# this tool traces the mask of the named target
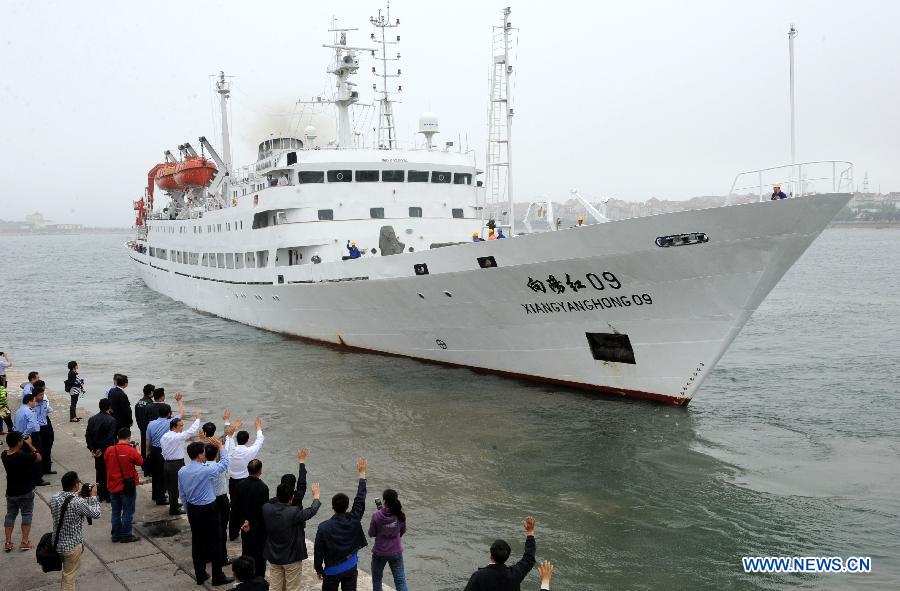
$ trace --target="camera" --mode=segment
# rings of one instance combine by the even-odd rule
[[[80,491],[79,496],[86,498],[90,497],[90,492],[93,485],[89,483],[83,483]]]
[[[375,505],[378,510],[380,510],[382,507],[382,503],[381,499],[376,497],[374,500]]]

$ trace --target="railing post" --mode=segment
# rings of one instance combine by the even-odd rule
[[[836,177],[836,162],[832,162],[832,192],[837,192],[836,185],[835,187]]]
[[[763,201],[763,194],[762,175],[762,171],[758,171],[759,183],[759,197],[760,201]]]

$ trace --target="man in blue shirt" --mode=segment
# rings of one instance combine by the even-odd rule
[[[786,199],[787,195],[781,190],[780,184],[776,183],[773,188],[773,192],[770,200],[775,200]]]
[[[22,391],[19,396],[21,401],[26,394],[33,394],[33,384],[40,379],[39,372],[35,371],[30,371],[28,374],[28,382],[23,386]]]
[[[40,451],[42,458],[42,472],[44,475],[57,473],[52,468],[51,452],[55,438],[55,433],[48,413],[53,410],[46,397],[45,388],[45,384],[42,380],[38,380],[34,384],[33,392],[35,397],[35,412],[40,429],[41,448]]]
[[[224,445],[216,438],[201,437],[206,441],[194,442],[188,445],[187,452],[191,462],[178,471],[178,492],[186,508],[192,536],[192,557],[197,585],[202,585],[209,577],[206,571],[206,562],[212,562],[212,585],[222,585],[233,582],[234,578],[226,576],[223,570],[225,559],[219,551],[220,545],[218,538],[220,534],[219,512],[215,504],[216,494],[215,484],[217,479],[228,469],[234,426],[228,426],[225,431],[226,439],[219,463],[206,460],[205,445],[209,443],[222,449]]]
[[[21,433],[24,437],[28,437],[34,433],[40,431],[40,427],[34,409],[36,405],[34,394],[26,394],[23,398],[21,407],[16,412],[14,416],[13,427],[14,431]]]
[[[348,241],[346,247],[349,253],[349,259],[356,259],[361,257],[361,254],[355,242]]]
[[[164,469],[164,462],[161,445],[162,436],[170,430],[170,423],[173,418],[183,417],[185,412],[182,393],[176,390],[175,399],[178,403],[178,414],[173,417],[171,406],[163,402],[156,403],[157,418],[149,422],[147,426],[146,437],[149,450],[147,460],[152,481],[151,485],[152,499],[160,506],[169,504],[166,492]]]
[[[29,444],[35,449],[40,451],[40,427],[38,423],[36,414],[34,410],[36,405],[34,394],[26,394],[23,398],[23,403],[14,415],[13,429],[29,439]],[[33,477],[33,481],[36,486],[45,486],[51,484],[41,478],[42,468],[42,463],[35,463],[35,468]]]

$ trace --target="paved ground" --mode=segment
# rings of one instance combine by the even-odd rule
[[[150,484],[139,485],[136,512],[134,518],[135,534],[143,538],[138,543],[115,544],[110,541],[109,504],[101,504],[103,515],[90,526],[85,524],[85,549],[78,582],[80,588],[92,591],[129,591],[198,589],[193,577],[190,548],[190,530],[185,516],[169,517],[167,507],[158,507],[150,499]],[[51,518],[48,504],[50,497],[60,490],[59,478],[69,470],[76,470],[84,482],[94,482],[93,460],[85,446],[84,432],[88,416],[96,411],[80,408],[78,413],[84,420],[79,423],[68,422],[68,396],[50,391],[50,401],[56,412],[51,416],[55,431],[55,442],[52,453],[54,462],[53,467],[59,474],[45,477],[53,484],[37,488],[31,541],[36,544],[42,535],[51,529]],[[0,590],[18,591],[59,588],[60,573],[43,573],[35,560],[33,551],[21,552],[17,548],[0,559]],[[10,370],[8,377],[10,388],[10,404],[13,411],[17,408],[18,385],[26,380],[23,373]],[[303,564],[302,591],[311,591],[320,587],[310,560]],[[372,588],[369,574],[360,572],[359,589],[364,591]],[[229,556],[240,556],[240,541],[229,544]],[[21,539],[18,519],[12,541],[17,546]],[[0,469],[0,487],[5,491],[6,473]],[[227,589],[233,586],[213,587],[206,583],[208,589]],[[87,403],[96,404],[97,398],[94,393]],[[311,543],[307,541],[311,557],[312,551]],[[5,515],[5,501],[1,510]]]

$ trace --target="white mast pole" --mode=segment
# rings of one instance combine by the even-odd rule
[[[797,178],[796,171],[796,136],[795,113],[795,77],[794,54],[794,40],[798,34],[793,22],[788,32],[789,46],[789,52],[790,98],[790,116],[791,150],[791,176],[792,192],[797,193],[796,182]]]
[[[227,100],[230,94],[230,85],[225,79],[224,71],[220,71],[219,75],[219,79],[216,84],[217,91],[220,95],[220,105],[222,126],[223,160],[226,166],[226,172],[230,174],[231,166],[231,160],[230,139],[227,112]]]
[[[509,214],[510,236],[515,236],[513,184],[512,151],[512,146],[511,131],[513,112],[511,105],[511,95],[509,81],[512,68],[509,62],[509,35],[510,27],[509,16],[511,12],[511,7],[506,7],[503,12],[504,16],[504,62],[505,70],[506,104],[507,146],[507,182]]]

